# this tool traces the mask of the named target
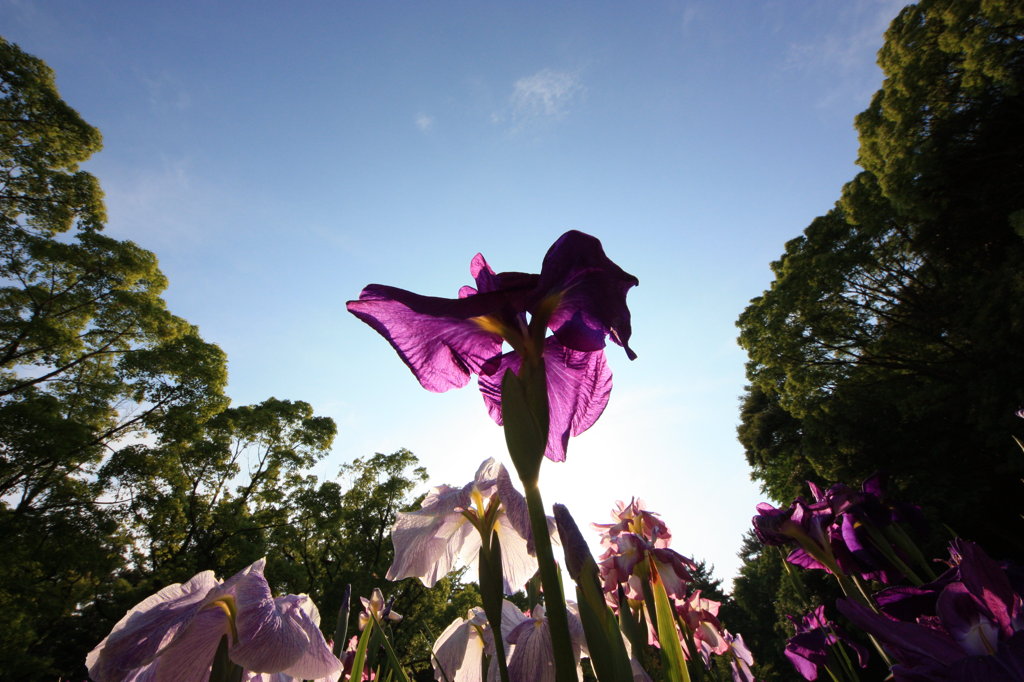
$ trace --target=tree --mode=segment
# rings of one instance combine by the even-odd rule
[[[134,244],[101,235],[105,215],[98,181],[77,166],[100,148],[101,135],[60,99],[50,68],[0,38],[0,532],[6,540],[5,560],[0,568],[0,628],[6,633],[0,646],[0,676],[13,679],[53,678],[75,667],[68,657],[82,655],[81,644],[70,644],[82,621],[77,609],[109,589],[112,574],[122,565],[126,540],[96,472],[109,453],[171,419],[212,415],[227,404],[222,392],[226,377],[224,354],[200,338],[196,328],[169,312],[160,296],[166,285],[154,255]]]
[[[863,171],[844,187],[836,207],[787,244],[784,255],[772,265],[776,280],[739,317],[740,341],[750,356],[740,435],[754,472],[772,498],[785,503],[800,493],[801,478],[856,484],[877,469],[887,470],[901,497],[924,504],[932,514],[1000,556],[1024,558],[1019,500],[1024,460],[1010,435],[1024,436],[1024,423],[1013,414],[1024,402],[1024,266],[1024,85],[1024,12],[1019,3],[984,0],[926,0],[903,10],[888,31],[878,58],[887,78],[868,109],[856,118]]]

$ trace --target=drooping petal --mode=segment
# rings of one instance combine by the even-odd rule
[[[529,551],[526,540],[512,524],[507,522],[507,515],[502,515],[499,519],[495,529],[500,543],[503,585],[504,592],[511,595],[524,588],[526,584],[536,573],[538,569],[538,561]]]
[[[448,299],[418,295],[398,288],[371,284],[361,292],[359,300],[347,302],[347,309],[387,339],[424,387],[435,393],[465,386],[471,374],[478,373],[484,362],[500,353],[502,342],[501,336],[484,328],[474,319],[492,314],[505,304],[501,293],[477,294],[458,299]]]
[[[239,580],[229,587],[237,602],[237,625],[238,639],[229,649],[230,659],[244,668],[257,672],[280,672],[289,668],[299,660],[309,645],[309,639],[299,620],[304,614],[294,600],[275,600],[262,571],[262,560],[241,574]]]
[[[578,435],[594,424],[607,405],[612,385],[612,375],[602,351],[585,352],[568,349],[552,336],[546,340],[544,353],[549,407],[549,432],[545,456],[554,461],[564,461],[569,435]],[[503,355],[494,373],[479,376],[479,386],[491,416],[498,424],[502,424],[501,409],[501,384],[505,371],[519,372],[522,360],[515,352]]]
[[[435,642],[433,646],[434,659],[433,664],[435,679],[439,682],[483,682],[482,663],[483,655],[493,656],[495,649],[492,632],[482,608],[475,607],[469,610],[467,619],[456,619],[442,633]],[[502,606],[502,633],[510,631],[526,618],[514,605],[504,599]],[[487,682],[497,682],[499,675],[498,665],[492,658],[487,675]]]
[[[1014,592],[1005,571],[976,544],[958,538],[954,543],[956,547],[955,551],[962,557],[959,566],[960,576],[967,590],[987,606],[1005,637],[1010,637],[1013,633],[1014,629],[1011,623],[1011,608],[1014,601]]]
[[[865,631],[876,636],[886,646],[899,653],[896,657],[903,661],[923,662],[948,666],[963,656],[963,653],[947,634],[915,623],[907,623],[893,620],[847,598],[839,598],[836,603],[838,610],[855,625]]]
[[[399,512],[391,534],[396,556],[385,577],[392,581],[408,577],[418,577],[428,588],[432,586],[452,569],[464,543],[477,532],[456,509],[468,507],[472,501],[466,489],[456,489],[445,485],[436,487],[429,493],[420,510],[408,513]]]
[[[522,623],[509,633],[508,640],[515,645],[508,664],[510,680],[529,680],[539,682],[555,682],[553,650],[549,627],[546,619],[535,616]]]
[[[288,602],[296,606],[287,612],[302,629],[306,636],[307,643],[299,659],[282,672],[296,679],[311,680],[337,679],[343,664],[332,652],[319,628],[320,616],[316,606],[307,595],[288,595],[277,598],[277,602]]]
[[[130,671],[149,663],[189,622],[202,606],[207,594],[219,584],[212,571],[204,571],[183,584],[177,583],[167,586],[130,609],[114,627],[108,636],[87,655],[86,664],[92,679],[102,682],[121,679]]]
[[[626,304],[626,294],[631,287],[638,285],[638,280],[607,258],[598,239],[578,231],[568,231],[551,246],[544,259],[538,289],[542,295],[557,294],[560,300],[548,324],[563,345],[578,351],[595,351],[604,348],[606,335],[625,349],[628,357],[635,359],[636,355],[629,347],[628,342],[631,335],[630,313]]]
[[[435,679],[441,682],[445,680],[452,682],[481,682],[482,674],[482,666],[483,644],[473,626],[467,620],[459,618],[453,621],[441,634],[433,645],[434,658],[433,663]]]
[[[507,520],[518,533],[527,540],[527,549],[532,555],[534,552],[534,546],[528,508],[525,498],[515,487],[507,470],[503,467],[497,479],[496,492],[504,509]]]
[[[218,608],[204,608],[198,612],[185,629],[179,632],[172,643],[162,651],[158,658],[153,662],[154,680],[158,682],[201,682],[208,679],[214,658],[222,637],[231,635],[228,618],[224,612]]]
[[[947,586],[937,599],[936,612],[945,628],[957,643],[970,655],[992,655],[997,651],[1000,634],[1000,627],[982,601],[972,594],[964,584],[958,582]]]

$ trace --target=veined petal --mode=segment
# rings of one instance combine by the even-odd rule
[[[225,635],[231,636],[227,615],[218,607],[208,607],[203,609],[193,618],[189,624],[159,656],[154,663],[155,682],[203,682],[209,678],[211,667],[221,639]]]
[[[397,580],[407,577],[417,577],[429,588],[451,571],[457,558],[464,550],[466,545],[475,541],[479,547],[479,538],[476,529],[455,509],[469,505],[468,495],[461,490],[450,490],[442,498],[435,498],[435,503],[416,512],[407,513],[399,512],[391,534],[395,550],[395,558],[386,575],[387,580]]]
[[[307,595],[288,595],[275,600],[279,603],[285,601],[296,606],[288,611],[290,616],[304,632],[307,644],[298,660],[282,672],[298,679],[307,680],[336,679],[342,668],[342,663],[332,652],[319,628],[320,616],[316,606]]]
[[[964,655],[961,650],[947,634],[915,623],[906,623],[875,613],[865,606],[846,598],[841,598],[835,603],[840,612],[856,626],[877,637],[884,644],[899,652],[896,657],[903,661],[910,660],[937,663],[945,666],[952,664]]]
[[[481,673],[483,649],[483,644],[473,626],[467,620],[459,618],[452,622],[440,635],[432,647],[435,661],[432,661],[435,677],[440,682],[446,680],[450,682],[481,682]]]
[[[435,679],[439,681],[458,682],[484,682],[482,672],[482,658],[485,653],[492,656],[494,651],[493,634],[481,608],[475,607],[469,610],[467,619],[458,619],[449,625],[433,645],[434,659],[433,664]],[[503,604],[503,619],[502,630],[511,629],[515,622],[513,612],[521,618],[526,619],[515,606],[506,600]],[[492,660],[487,673],[487,682],[497,682],[499,675],[498,665]],[[511,619],[508,626],[505,621]]]
[[[546,340],[544,353],[549,407],[549,432],[545,456],[554,461],[564,461],[569,435],[578,435],[594,424],[607,405],[611,390],[612,375],[602,351],[585,352],[568,349],[552,336]],[[501,409],[501,383],[505,371],[519,372],[522,360],[516,353],[508,353],[501,357],[500,364],[492,374],[479,376],[479,386],[491,416],[498,424],[502,424]]]
[[[500,542],[503,584],[503,589],[506,594],[513,594],[523,588],[538,570],[538,560],[529,552],[527,540],[507,520],[507,516],[503,514],[499,518],[495,528]]]
[[[242,577],[230,588],[237,601],[237,625],[238,639],[229,649],[230,659],[244,668],[256,672],[282,672],[296,664],[310,646],[308,635],[301,623],[301,618],[308,618],[294,599],[284,598],[276,601],[262,572],[262,561],[240,576]]]
[[[972,594],[964,584],[957,582],[946,587],[937,599],[936,612],[946,629],[955,641],[970,655],[991,655],[997,652],[1000,636],[1000,627],[982,600]]]
[[[459,299],[448,299],[418,295],[398,288],[371,284],[361,292],[359,300],[347,302],[347,309],[387,339],[410,368],[423,387],[434,392],[442,392],[467,385],[471,373],[478,373],[484,362],[500,353],[503,339],[496,333],[484,329],[473,318],[491,315],[503,305],[504,299],[500,293],[470,295]]]
[[[201,608],[208,593],[219,584],[212,571],[204,571],[183,584],[177,583],[167,586],[130,609],[114,627],[108,636],[87,655],[86,664],[91,677],[99,682],[122,679],[127,673],[152,661],[164,647],[170,643],[181,629],[185,627]]]
[[[560,237],[545,254],[538,289],[543,295],[554,294],[559,296],[559,302],[548,324],[563,345],[578,351],[595,351],[604,348],[606,335],[625,349],[628,357],[635,359],[636,355],[629,347],[628,342],[631,335],[630,315],[626,302],[628,289],[639,284],[637,278],[623,270],[606,256],[598,239],[578,231],[569,231]]]
[[[529,680],[539,682],[555,682],[555,674],[552,643],[547,619],[535,616],[523,622],[509,633],[508,640],[515,645],[508,665],[510,679],[519,680]]]

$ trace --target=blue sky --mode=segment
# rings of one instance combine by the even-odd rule
[[[739,565],[735,554],[761,495],[750,477],[735,431],[745,356],[736,344],[735,318],[772,281],[769,265],[814,217],[828,211],[854,173],[857,144],[852,122],[882,81],[874,59],[885,28],[904,3],[890,0],[613,2],[183,2],[167,3],[0,0],[2,35],[54,67],[63,97],[104,134],[105,149],[87,164],[106,190],[110,233],[155,251],[169,280],[168,305],[229,354],[230,395],[238,405],[275,397],[308,401],[340,426],[334,450],[315,472],[328,477],[354,457],[406,447],[418,455],[436,483],[464,484],[486,456],[505,457],[501,429],[490,422],[475,386],[439,395],[424,391],[383,340],[343,309],[371,281],[451,297],[469,280],[469,260],[481,251],[496,270],[538,271],[545,250],[565,230],[578,229],[600,237],[609,256],[641,281],[629,296],[638,361],[610,348],[615,387],[608,409],[594,428],[570,443],[567,463],[542,468],[544,501],[567,503],[579,522],[603,521],[615,500],[638,496],[664,515],[680,552],[710,561],[727,584]]]

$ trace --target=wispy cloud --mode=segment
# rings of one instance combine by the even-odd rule
[[[415,125],[420,131],[425,132],[430,131],[434,125],[434,118],[428,114],[420,112],[416,116],[414,121]]]
[[[147,92],[150,104],[156,111],[184,111],[190,108],[192,104],[192,97],[178,75],[165,71],[158,73],[150,73],[138,72],[138,78]]]
[[[128,168],[106,165],[95,168],[94,172],[102,179],[108,215],[107,232],[113,236],[135,240],[149,248],[162,249],[181,248],[201,238],[201,216],[209,210],[209,198],[199,183],[194,182],[190,160],[184,158],[155,160],[150,166]]]
[[[883,35],[889,24],[906,4],[908,0],[861,0],[844,6],[835,29],[827,32],[814,42],[791,45],[787,61],[790,68],[820,73],[828,77],[833,85],[817,105],[827,106],[837,101],[851,99],[860,102],[866,102],[879,84],[880,80],[877,69],[864,67],[874,61],[874,55],[883,43]]]
[[[508,120],[514,128],[522,128],[529,125],[545,121],[560,120],[566,116],[571,106],[585,91],[578,75],[574,72],[543,69],[533,74],[521,78],[514,82],[507,115],[500,113],[492,113],[492,122],[502,123]]]

